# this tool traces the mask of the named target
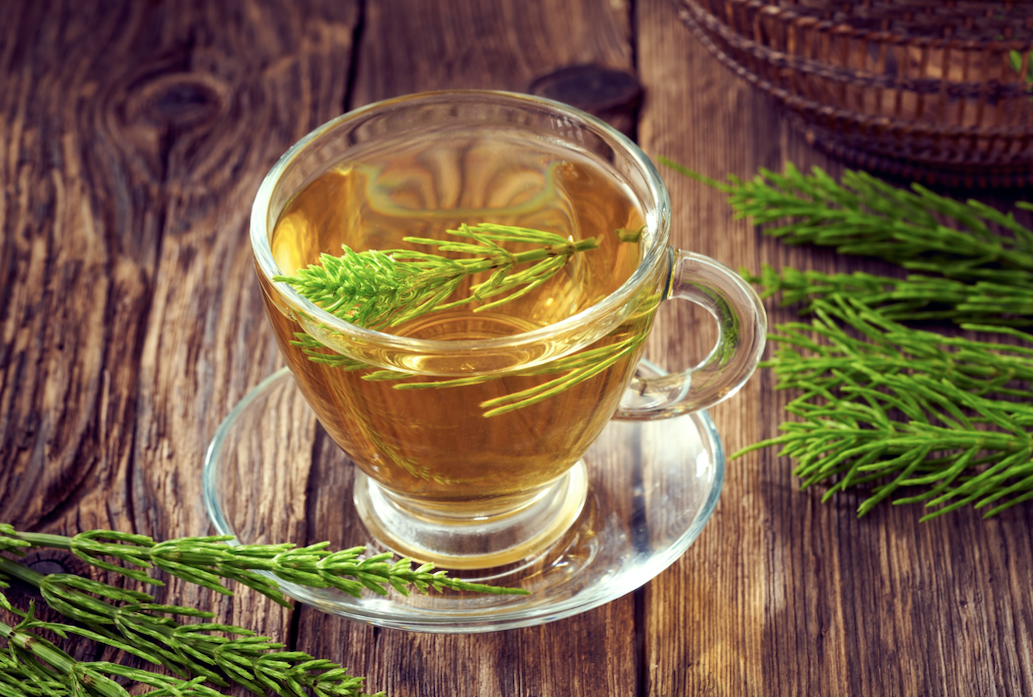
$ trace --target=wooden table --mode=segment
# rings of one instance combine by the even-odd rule
[[[210,531],[200,492],[200,466],[207,443],[235,402],[281,364],[263,313],[245,234],[250,204],[261,178],[281,153],[310,129],[351,108],[410,91],[464,87],[524,90],[535,78],[572,63],[596,63],[635,71],[646,91],[637,120],[637,139],[649,156],[665,156],[717,178],[793,163],[842,171],[790,129],[782,113],[716,63],[679,20],[671,0],[305,0],[149,1],[3,0],[0,4],[0,517],[24,530],[70,533],[111,527],[166,538]],[[533,628],[475,636],[419,635],[361,625],[300,607],[288,612],[245,589],[234,602],[173,582],[166,599],[215,609],[223,620],[242,624],[344,665],[390,695],[1033,695],[1032,505],[1021,506],[987,522],[969,509],[923,524],[916,508],[882,506],[858,521],[851,495],[823,505],[819,491],[799,491],[789,463],[769,449],[730,463],[720,503],[708,527],[681,560],[640,590],[583,615]],[[675,244],[756,270],[762,263],[840,270],[867,268],[861,262],[807,249],[787,250],[732,215],[720,194],[667,171],[675,211]],[[711,411],[729,453],[775,433],[786,397],[775,393],[773,376],[760,371],[739,396]],[[693,347],[679,346],[672,327],[693,317],[669,311],[651,339],[654,356],[674,347],[688,365]],[[772,308],[772,321],[785,321],[791,312]],[[36,555],[76,567],[59,553]]]

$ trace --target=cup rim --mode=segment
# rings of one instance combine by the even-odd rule
[[[304,312],[311,320],[324,325],[341,336],[367,344],[424,356],[447,356],[469,351],[511,349],[534,345],[591,324],[613,312],[629,301],[639,286],[646,281],[667,253],[670,231],[670,203],[668,191],[653,163],[633,141],[602,120],[574,107],[543,97],[497,90],[460,89],[419,92],[379,101],[347,112],[315,128],[290,147],[278,160],[263,179],[253,203],[250,218],[250,240],[257,267],[269,285],[288,305]],[[518,105],[522,102],[546,107],[578,120],[597,131],[616,149],[622,150],[637,166],[651,195],[655,213],[650,224],[656,226],[653,242],[631,276],[616,290],[594,305],[560,321],[525,332],[487,339],[445,341],[405,337],[361,327],[336,317],[301,295],[289,284],[273,281],[271,277],[282,274],[273,257],[269,237],[270,228],[268,214],[273,195],[282,176],[301,152],[344,123],[362,118],[372,112],[409,102],[422,103],[446,100],[480,98]]]

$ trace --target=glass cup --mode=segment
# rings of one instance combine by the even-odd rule
[[[268,315],[287,365],[324,428],[357,466],[353,503],[372,536],[397,553],[451,569],[492,568],[539,555],[565,533],[585,505],[588,478],[581,457],[611,419],[655,420],[709,407],[735,394],[755,370],[764,346],[766,318],[757,295],[738,275],[710,258],[669,247],[669,198],[653,165],[630,140],[600,120],[565,105],[537,97],[489,91],[453,91],[411,95],[366,106],[323,125],[294,145],[269,172],[256,196],[251,219],[251,242]],[[573,242],[595,237],[598,247],[573,254],[546,283],[509,302],[475,312],[476,304],[432,312],[399,327],[374,331],[338,318],[276,278],[318,261],[321,254],[341,255],[343,243],[355,249],[429,249],[404,237],[446,239],[448,230],[485,223],[545,230]],[[647,369],[640,357],[659,302],[683,299],[706,308],[719,324],[717,345],[697,367],[671,375]],[[457,297],[492,274],[486,271],[460,287]],[[517,252],[535,245],[509,244]]]

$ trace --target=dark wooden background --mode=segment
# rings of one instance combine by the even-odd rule
[[[718,178],[793,163],[842,171],[791,130],[781,112],[721,67],[681,25],[672,0],[102,0],[0,0],[0,518],[23,529],[67,533],[111,527],[164,538],[209,532],[200,492],[200,465],[209,438],[237,400],[280,364],[260,303],[245,235],[250,204],[261,178],[283,150],[311,129],[350,108],[406,92],[455,87],[525,90],[534,79],[569,64],[596,63],[634,71],[646,90],[636,130],[642,148]],[[368,676],[368,688],[397,696],[582,695],[1033,695],[1032,505],[1016,508],[988,522],[969,509],[923,524],[916,508],[883,506],[858,521],[851,496],[822,505],[819,491],[800,492],[788,462],[765,450],[729,464],[723,496],[709,525],[683,558],[642,590],[580,616],[540,627],[478,636],[417,635],[359,625],[303,608],[288,612],[247,591],[231,602],[173,583],[167,600],[216,608],[222,619],[255,629]],[[676,244],[752,270],[764,263],[828,269],[877,268],[812,250],[786,250],[732,216],[721,195],[671,173]],[[772,376],[760,372],[736,398],[712,411],[729,453],[775,433],[786,397],[774,392]],[[651,353],[672,367],[693,362],[672,327],[692,317],[669,311],[651,340]],[[788,311],[772,310],[772,321],[787,320]]]

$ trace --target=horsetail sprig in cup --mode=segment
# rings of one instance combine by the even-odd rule
[[[436,247],[439,252],[469,254],[470,258],[452,258],[433,253],[410,250],[372,250],[356,252],[345,246],[343,256],[323,254],[319,263],[298,271],[292,276],[274,276],[273,280],[291,285],[302,295],[335,316],[363,328],[381,330],[404,323],[430,312],[448,310],[465,304],[499,298],[476,308],[475,312],[485,311],[524,296],[553,277],[575,254],[598,248],[599,239],[589,238],[573,242],[557,234],[538,230],[484,223],[474,226],[462,225],[448,234],[474,242],[406,237],[405,242]],[[492,274],[487,280],[473,286],[469,296],[447,302],[467,276],[487,272]],[[501,246],[500,242],[538,245],[535,249],[513,253]],[[532,266],[519,270],[514,267],[528,263]]]
[[[477,301],[485,303],[472,310],[479,313],[526,295],[549,280],[575,255],[599,248],[599,238],[571,241],[557,234],[539,230],[485,223],[447,231],[451,235],[474,242],[406,237],[405,242],[436,247],[439,252],[467,254],[470,258],[453,258],[434,253],[406,250],[356,252],[345,246],[343,256],[321,255],[321,262],[288,276],[275,276],[273,280],[290,284],[304,297],[339,318],[363,328],[385,330],[431,312],[447,310]],[[486,418],[529,406],[560,393],[596,375],[639,348],[647,336],[644,331],[602,348],[588,350],[532,369],[511,372],[506,375],[519,376],[566,373],[553,380],[520,393],[481,403]],[[372,369],[369,365],[337,353],[327,353],[327,346],[307,333],[298,332],[292,344],[301,348],[310,360],[346,370]],[[398,382],[397,389],[448,388],[482,383],[497,376],[482,376],[431,382]],[[491,272],[489,279],[473,286],[467,296],[452,300],[461,283],[470,275]],[[402,381],[413,376],[407,373],[388,370],[373,370],[362,378],[375,381],[391,380]],[[618,229],[615,234],[620,242],[637,243],[643,231]],[[534,249],[512,253],[499,243],[536,244]],[[658,297],[646,301],[640,312],[654,308]]]

